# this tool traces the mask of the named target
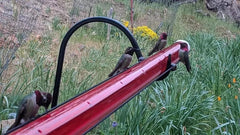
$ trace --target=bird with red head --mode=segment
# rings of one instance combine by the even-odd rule
[[[52,100],[52,95],[49,93],[38,90],[35,90],[34,92],[26,96],[22,99],[21,103],[18,108],[17,115],[15,121],[11,127],[8,130],[12,129],[29,121],[35,117],[41,105],[42,106],[45,108],[46,112]]]
[[[151,56],[152,54],[161,50],[166,46],[167,42],[167,35],[168,37],[167,33],[163,32],[164,33],[161,33],[159,38],[153,49],[148,53],[148,56]]]

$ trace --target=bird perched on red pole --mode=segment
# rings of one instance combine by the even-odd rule
[[[161,33],[159,38],[153,49],[148,53],[148,57],[149,56],[156,52],[161,50],[166,46],[167,42],[167,37],[168,35],[164,32],[162,33]]]
[[[8,129],[8,131],[13,128],[19,125],[24,124],[24,123],[29,121],[33,118],[35,117],[38,112],[40,106],[46,107],[45,108],[46,112],[50,104],[52,99],[52,95],[50,93],[39,91],[41,90],[35,90],[32,94],[25,96],[21,102],[21,103],[18,109],[17,114],[15,121],[12,126]]]
[[[189,60],[189,56],[190,46],[186,41],[182,40],[178,40],[175,42],[180,42],[180,44],[179,57],[181,62],[184,63],[185,67],[186,66],[188,72],[190,72],[191,68],[190,61]]]
[[[109,77],[114,76],[126,70],[130,64],[132,60],[132,56],[135,50],[133,47],[128,47],[125,51],[124,53],[119,60],[117,64],[113,70],[108,76]]]

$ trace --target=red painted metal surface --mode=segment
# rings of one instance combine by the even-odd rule
[[[118,75],[95,87],[89,91],[75,98],[51,111],[37,119],[10,133],[10,135],[43,135],[47,134],[52,135],[61,135],[74,134],[78,135],[86,133],[86,132],[97,124],[122,105],[127,101],[137,94],[144,88],[155,80],[161,74],[166,70],[168,55],[172,53],[172,63],[177,64],[179,60],[178,53],[180,47],[179,43],[174,43],[174,44],[158,53],[148,58],[140,63],[135,65],[126,71]]]

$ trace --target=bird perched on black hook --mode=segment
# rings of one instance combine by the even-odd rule
[[[124,53],[119,60],[117,64],[113,70],[108,76],[109,77],[115,76],[116,75],[126,70],[130,64],[132,60],[132,56],[135,51],[136,50],[132,47],[128,47],[125,51]]]
[[[22,100],[20,105],[19,106],[17,113],[17,115],[15,121],[12,126],[8,129],[8,131],[13,128],[18,126],[19,125],[24,124],[26,122],[30,121],[31,119],[35,117],[38,112],[40,106],[46,107],[45,108],[46,112],[52,100],[52,95],[50,93],[39,91],[41,90],[35,90],[34,92],[29,95],[25,96]]]
[[[166,46],[167,42],[167,35],[168,37],[167,33],[163,32],[164,33],[161,33],[159,38],[153,49],[148,53],[148,56],[150,56],[154,53],[161,50]]]

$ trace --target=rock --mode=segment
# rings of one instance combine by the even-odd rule
[[[84,45],[79,45],[78,47],[80,52],[84,50],[86,46]]]
[[[15,119],[7,119],[9,120],[4,120],[0,121],[0,128],[2,132],[1,134],[5,134],[8,129],[15,121]]]
[[[239,27],[240,25],[240,3],[236,0],[206,0],[206,7],[210,10],[216,12],[217,12],[217,16],[221,19],[228,20],[226,19],[230,19],[234,21],[238,24]]]
[[[35,37],[37,41],[41,41],[42,37],[41,35],[37,34]]]
[[[15,119],[16,117],[16,113],[10,113],[9,112],[8,119]]]

